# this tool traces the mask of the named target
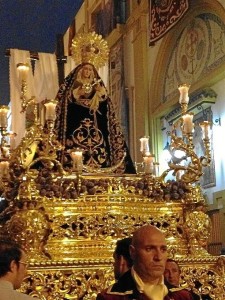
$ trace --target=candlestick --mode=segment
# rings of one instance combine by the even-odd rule
[[[17,66],[17,68],[19,72],[19,78],[21,82],[24,81],[28,80],[27,79],[29,69],[29,65],[26,63],[18,63]]]
[[[77,150],[71,152],[70,154],[73,161],[73,170],[77,172],[82,172],[83,168],[83,157],[82,150],[77,149]]]
[[[203,122],[199,124],[202,130],[203,134],[203,139],[210,139],[211,135],[211,130],[210,126],[211,128],[211,123],[208,121],[203,121]]]
[[[189,114],[187,114],[183,115],[183,129],[184,133],[188,134],[192,132],[194,127],[194,125],[192,121],[193,119],[193,114],[191,113]]]
[[[144,162],[144,172],[147,174],[153,174],[154,170],[153,157],[154,156],[149,155],[144,157],[143,156]]]
[[[9,107],[5,105],[1,105],[0,108],[0,127],[3,128],[7,128],[8,124],[7,119],[7,114],[9,110]]]
[[[189,102],[189,98],[188,93],[190,86],[191,85],[185,84],[181,84],[181,86],[180,84],[178,88],[180,92],[180,94],[179,103],[182,104],[188,104]]]
[[[146,153],[150,153],[149,150],[149,137],[143,136],[145,137],[140,138],[140,144],[141,142],[140,147],[140,151],[144,154],[142,155],[146,156]]]
[[[55,110],[57,103],[57,101],[55,100],[52,100],[48,101],[48,102],[44,104],[46,108],[46,111],[45,120],[49,120],[54,121],[56,117],[56,114]]]

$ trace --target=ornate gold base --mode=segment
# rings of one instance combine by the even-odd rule
[[[41,300],[66,299],[95,299],[98,292],[112,284],[114,281],[112,266],[112,260],[100,259],[84,259],[74,261],[70,260],[62,262],[63,261],[51,261],[32,264],[29,271],[29,275],[26,279],[21,289],[24,293],[29,293],[34,296],[38,296]],[[188,258],[179,260],[182,270],[182,285],[191,287],[196,293],[200,293],[203,295],[210,295],[211,299],[224,300],[225,295],[224,276],[224,268],[225,260],[221,257],[208,257],[203,259],[199,258]]]
[[[132,235],[135,229],[145,224],[155,225],[165,233],[168,245],[169,256],[175,258],[181,264],[183,281],[199,293],[209,294],[212,299],[225,299],[225,275],[224,266],[225,262],[223,258],[210,256],[205,249],[210,230],[210,222],[208,216],[203,212],[204,204],[199,187],[186,186],[182,183],[165,184],[152,177],[141,176],[73,175],[57,177],[55,173],[41,171],[41,175],[35,170],[29,172],[26,183],[26,194],[21,185],[18,196],[11,214],[11,218],[2,226],[2,233],[11,235],[14,239],[24,243],[28,249],[30,263],[29,276],[24,283],[22,290],[33,295],[38,295],[42,300],[57,299],[95,299],[97,293],[113,282],[112,259],[115,243],[118,239]],[[178,198],[177,189],[182,187]]]

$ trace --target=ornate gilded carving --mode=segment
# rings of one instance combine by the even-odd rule
[[[168,243],[169,256],[178,259],[182,267],[184,281],[197,292],[219,298],[224,292],[222,286],[224,286],[224,261],[208,254],[204,247],[207,239],[210,226],[209,218],[202,209],[204,205],[200,187],[187,184],[182,181],[176,181],[163,182],[160,177],[154,177],[150,175],[136,175],[124,176],[101,174],[82,174],[66,173],[56,164],[54,159],[43,159],[38,161],[43,163],[42,168],[38,169],[29,168],[25,170],[15,163],[13,173],[9,181],[4,183],[6,198],[13,203],[7,208],[4,214],[8,220],[2,223],[1,234],[10,234],[16,239],[21,241],[27,246],[31,264],[30,273],[22,288],[25,292],[37,295],[44,300],[56,298],[61,299],[95,299],[96,293],[110,284],[113,278],[112,271],[112,254],[117,239],[131,235],[135,228],[148,223],[155,225],[165,232]]]

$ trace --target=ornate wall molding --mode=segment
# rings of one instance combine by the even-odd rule
[[[190,92],[198,90],[211,85],[222,79],[225,74],[225,57],[223,50],[225,43],[225,38],[224,31],[225,25],[222,20],[225,20],[225,10],[218,1],[213,1],[205,0],[192,2],[190,8],[180,23],[166,35],[160,45],[154,69],[150,88],[151,92],[152,106],[152,113],[155,115],[161,115],[170,109],[177,101],[178,93],[177,88],[178,84],[185,83],[191,84]],[[157,88],[162,85],[161,89]]]

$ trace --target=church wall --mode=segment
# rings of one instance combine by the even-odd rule
[[[225,7],[225,1],[204,1],[204,6],[202,1],[194,1],[196,8],[188,16],[188,12],[181,21],[163,38],[152,47],[148,48],[149,64],[149,102],[153,102],[150,106],[150,114],[155,121],[155,124],[161,124],[161,126],[155,127],[155,133],[154,146],[161,165],[166,165],[162,161],[163,157],[162,150],[168,140],[166,132],[171,130],[170,126],[162,121],[164,116],[175,107],[179,99],[179,94],[178,90],[174,92],[173,96],[165,102],[163,102],[163,87],[165,80],[166,67],[171,57],[171,51],[175,46],[178,36],[188,23],[188,19],[192,14],[196,15],[201,11],[214,14],[224,21],[224,16],[225,10],[220,8]],[[224,136],[225,124],[224,116],[225,112],[225,84],[224,63],[221,58],[221,63],[214,69],[212,68],[211,73],[206,73],[196,80],[192,82],[190,89],[190,95],[195,91],[209,86],[217,95],[216,99],[216,103],[211,105],[212,113],[212,122],[219,118],[221,121],[221,127],[217,124],[213,126],[213,145],[215,169],[215,183],[203,190],[209,205],[209,210],[218,210],[222,227],[215,229],[221,231],[225,224],[225,218],[224,209],[225,203],[224,194],[223,192],[218,203],[216,199],[216,195],[225,189],[225,172],[224,147],[221,142]],[[224,44],[224,35],[219,40],[216,30],[213,35],[214,40],[213,51],[222,51]],[[225,238],[222,233],[220,242],[225,245]],[[212,55],[208,59],[212,59]],[[212,29],[217,30],[216,27]],[[179,52],[175,54],[180,55]]]
[[[86,13],[85,15],[86,7],[86,3],[83,3],[80,10],[78,12],[75,18],[75,28],[78,32],[83,30],[82,29],[85,27],[86,21]]]

